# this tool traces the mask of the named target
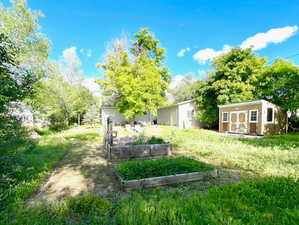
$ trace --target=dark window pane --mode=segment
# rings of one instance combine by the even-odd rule
[[[273,108],[268,108],[267,111],[267,122],[272,122],[273,120]]]
[[[226,122],[228,121],[228,113],[226,112],[227,113],[223,113],[223,121]]]
[[[250,120],[253,121],[257,121],[257,111],[251,111],[251,116]]]

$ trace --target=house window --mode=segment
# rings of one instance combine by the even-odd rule
[[[267,122],[269,123],[273,122],[274,116],[274,112],[273,108],[267,108]]]
[[[257,122],[258,120],[258,110],[251,110],[250,113],[250,122]]]
[[[222,117],[222,122],[228,122],[228,112],[223,112]]]

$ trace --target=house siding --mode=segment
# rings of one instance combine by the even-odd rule
[[[178,121],[179,111],[179,107],[176,105],[174,106],[163,108],[158,109],[157,116],[157,123],[160,125],[177,126],[179,125],[179,119]]]
[[[194,102],[190,102],[188,103],[187,103],[179,105],[179,127],[182,128],[193,128],[198,127],[197,123],[193,116],[194,116],[195,109],[195,105]],[[192,116],[190,119],[190,115]]]
[[[101,116],[102,124],[104,124],[108,117],[110,117],[115,125],[118,125],[123,124],[127,121],[123,115],[123,114],[117,111],[115,107],[102,107],[101,112]],[[134,121],[138,121],[146,123],[150,123],[152,122],[152,118],[150,113],[148,113],[146,114],[141,116],[137,116]]]
[[[194,119],[193,115],[195,112],[195,105],[194,101],[185,101],[187,102],[182,102],[175,105],[170,105],[172,106],[165,107],[158,109],[157,120],[158,124],[161,125],[175,126],[181,128],[193,128],[198,127],[197,121]]]
[[[271,103],[267,102],[264,105],[263,110],[264,110],[263,112],[265,116],[264,119],[264,135],[269,135],[282,134],[286,133],[286,123],[287,121],[286,116],[287,118],[286,112],[277,106]],[[267,108],[269,108],[270,107],[274,109],[274,119],[273,123],[267,123],[266,118],[267,112]]]

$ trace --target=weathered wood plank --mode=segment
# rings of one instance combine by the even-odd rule
[[[167,156],[171,155],[171,144],[154,144],[150,145],[136,145],[116,146],[111,146],[110,149],[111,155],[111,159],[123,159],[138,158],[142,158],[160,156]]]
[[[201,180],[206,177],[209,176],[215,177],[219,175],[217,169],[213,169],[213,170],[202,172],[195,172],[191,173],[179,174],[167,176],[156,177],[148,178],[137,180],[124,180],[116,173],[119,180],[123,189],[126,190],[134,189],[142,187],[146,188],[155,187],[172,184],[179,183],[195,181]]]

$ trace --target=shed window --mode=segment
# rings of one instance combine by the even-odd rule
[[[250,122],[257,122],[258,118],[258,111],[257,110],[253,110],[251,111],[250,112]]]
[[[273,108],[267,108],[267,122],[273,122],[274,112]]]
[[[223,112],[222,121],[224,122],[228,122],[228,112]]]

